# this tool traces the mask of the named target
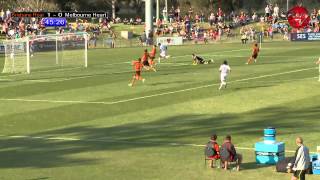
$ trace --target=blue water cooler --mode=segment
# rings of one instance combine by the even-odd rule
[[[276,129],[272,127],[268,128],[264,129],[264,141],[262,142],[258,142],[255,144],[256,162],[259,164],[275,164],[279,161],[285,158],[285,144],[282,142],[276,142]]]
[[[312,170],[313,174],[318,175],[320,175],[320,160],[315,160],[317,161],[313,161],[312,164]]]
[[[320,175],[320,153],[316,154],[310,156],[313,158],[310,158],[312,162],[312,170],[313,174],[318,175]]]

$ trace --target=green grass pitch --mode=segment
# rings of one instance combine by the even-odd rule
[[[262,140],[264,127],[273,126],[277,129],[277,140],[286,142],[286,150],[291,151],[296,150],[295,139],[299,135],[305,139],[305,143],[313,153],[320,144],[320,104],[320,92],[319,71],[314,62],[319,56],[319,42],[274,42],[264,43],[257,64],[244,65],[251,52],[251,45],[229,44],[222,44],[169,47],[171,58],[157,66],[158,72],[142,72],[147,82],[138,84],[133,88],[127,86],[133,74],[130,62],[142,54],[143,48],[93,49],[88,50],[89,65],[87,69],[81,67],[33,71],[30,75],[16,74],[0,74],[0,179],[11,180],[30,179],[115,179],[125,180],[138,179],[189,179],[194,180],[213,179],[218,180],[231,179],[290,179],[290,174],[276,173],[274,166],[263,166],[255,164],[253,147],[254,143]],[[224,135],[231,134],[239,152],[244,155],[244,163],[240,172],[211,169],[204,165],[203,149],[202,145],[207,142],[212,132],[218,132],[218,141],[221,145]],[[219,76],[218,67],[227,58],[232,69],[228,80],[230,83],[226,89],[218,92]],[[207,58],[216,60],[214,64],[192,66],[191,61],[191,53],[195,53]],[[306,178],[315,180],[320,177],[314,175]],[[286,156],[292,156],[292,152],[287,152]]]

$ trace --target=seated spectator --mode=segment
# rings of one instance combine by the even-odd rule
[[[129,21],[126,17],[123,21],[123,25],[124,23],[125,25],[129,23]]]
[[[287,17],[287,16],[284,11],[281,11],[281,16],[280,14],[281,19],[286,19]]]
[[[229,135],[227,135],[225,139],[224,144],[221,146],[220,150],[220,154],[221,162],[223,166],[223,167],[226,171],[228,168],[229,162],[236,162],[236,168],[238,172],[240,169],[240,165],[242,161],[242,156],[241,154],[237,154],[236,150],[234,146],[231,141],[231,136]]]
[[[209,165],[211,168],[215,168],[214,167],[213,161],[216,160],[220,159],[220,155],[219,146],[217,142],[216,143],[217,137],[217,135],[215,134],[213,134],[210,139],[210,140],[207,144],[205,148],[205,154],[208,159],[210,159]],[[196,57],[198,57],[193,54],[193,60],[195,56]]]
[[[118,16],[115,20],[115,23],[120,23],[121,22],[121,18],[119,17]]]
[[[129,23],[130,21],[130,25],[134,25],[134,19],[132,18],[131,17]]]
[[[142,23],[142,19],[139,17],[136,18],[136,23],[139,25],[143,24]]]

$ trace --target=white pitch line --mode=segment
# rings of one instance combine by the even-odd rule
[[[66,78],[58,78],[51,80],[52,79],[47,79],[31,80],[33,79],[27,80],[29,79],[22,80],[20,81],[31,82],[38,82],[49,83],[60,82],[73,80],[89,78],[102,75],[113,75],[115,74],[130,73],[134,71],[130,70],[128,71],[122,71],[110,73],[100,74],[96,74],[80,76],[76,77]],[[166,65],[168,65],[169,64],[173,66],[188,66],[193,64],[181,63],[160,63]],[[11,82],[16,82],[16,80],[10,79],[0,79],[0,81]],[[18,79],[17,81],[19,81]]]
[[[71,68],[67,68],[55,69],[45,70],[35,71],[35,73],[43,73],[48,72],[63,71],[67,71],[77,69],[83,69],[83,67],[69,67]],[[8,77],[21,76],[25,76],[28,74],[11,74],[2,76],[0,77]]]
[[[30,99],[14,98],[9,98],[7,99],[1,98],[0,101],[13,101],[30,102],[37,102],[54,103],[58,103],[62,104],[66,103],[73,104],[104,104],[108,105],[110,103],[106,102],[97,102],[83,101],[79,101],[69,100],[71,101],[65,100],[49,100],[41,99],[43,100],[39,99]]]
[[[123,142],[131,144],[153,144],[158,145],[177,146],[181,146],[200,147],[205,147],[205,145],[201,144],[180,143],[170,142],[166,142],[146,141],[134,141],[123,139],[113,139],[109,138],[93,139],[85,139],[70,137],[58,137],[48,136],[50,137],[42,136],[32,136],[18,135],[8,136],[4,135],[0,135],[0,138],[4,138],[25,139],[37,140],[39,139],[48,141],[52,140],[65,141],[74,141],[91,142],[95,142],[114,143],[123,143]],[[255,149],[251,147],[240,147],[236,146],[236,149],[254,151]],[[287,150],[285,152],[292,153],[296,152],[292,150]],[[311,152],[310,153],[314,154],[317,152]]]
[[[112,102],[109,103],[112,104],[116,104],[125,102],[129,102],[131,101],[143,99],[160,96],[172,94],[189,91],[205,88],[215,86],[221,84],[219,83],[214,83],[216,84],[212,84],[201,86],[196,87],[192,88],[185,89],[174,91],[167,92],[163,93],[156,94],[145,96],[134,98],[123,100]],[[305,69],[301,69],[290,71],[279,73],[272,74],[259,76],[255,77],[242,79],[229,82],[229,84],[236,82],[248,81],[249,80],[258,79],[267,77],[271,77],[280,75],[287,74],[304,71],[314,69],[318,69],[316,68],[303,68]]]
[[[213,84],[205,85],[196,87],[167,92],[150,95],[144,96],[128,99],[117,101],[110,102],[98,101],[84,101],[64,100],[60,100],[32,99],[12,98],[1,98],[0,101],[11,101],[32,102],[39,102],[56,103],[60,103],[81,104],[97,104],[110,105],[128,102],[155,97],[183,92],[191,91],[204,88],[215,86],[219,85],[221,83],[215,83]],[[261,78],[277,76],[287,74],[305,71],[314,69],[318,69],[318,67],[316,67],[311,68],[307,68],[294,70],[280,73],[277,73],[248,78],[240,79],[229,82],[229,84],[257,79],[261,79]]]
[[[223,56],[218,54],[218,53],[231,52],[243,51],[247,51],[249,49],[235,49],[237,50],[232,50],[220,51],[213,53],[208,53],[200,54],[198,55],[205,56]],[[53,69],[49,70],[35,71],[38,73],[48,72],[61,71],[65,71],[77,69],[81,69],[84,67],[71,67],[69,68]],[[98,66],[109,66],[121,64],[127,64],[132,62],[128,61],[127,62],[123,62],[115,63],[106,64],[92,65],[93,67]],[[3,77],[9,77],[20,76],[24,76],[27,74],[11,74],[2,76]],[[178,56],[170,57],[173,59],[177,58],[191,56],[189,55],[180,55],[182,56]],[[269,49],[274,49],[276,50],[280,48],[263,48],[265,49],[271,50]],[[290,50],[294,50],[295,48],[290,48]],[[284,57],[292,57],[290,56],[281,56]],[[296,48],[298,50],[301,48]],[[281,48],[282,50],[284,47]],[[247,57],[246,55],[245,57]]]

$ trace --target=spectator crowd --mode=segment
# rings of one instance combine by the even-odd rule
[[[293,29],[288,25],[286,12],[276,4],[267,4],[264,10],[265,14],[258,15],[256,11],[251,11],[251,15],[245,11],[241,11],[237,13],[233,11],[229,13],[224,12],[220,7],[215,11],[205,12],[195,12],[191,6],[184,16],[181,12],[180,7],[172,7],[168,12],[168,20],[162,19],[158,19],[156,24],[157,26],[156,35],[161,36],[175,35],[184,37],[185,39],[200,40],[204,40],[205,42],[209,39],[214,40],[220,40],[222,36],[229,37],[239,33],[233,32],[233,28],[239,27],[240,31],[239,34],[241,39],[246,41],[251,40],[255,40],[258,33],[262,32],[262,35],[272,39],[275,33],[278,33],[282,35],[283,39],[288,40],[290,32],[319,32],[320,10],[313,9],[310,15],[311,21],[308,27],[304,29]],[[250,24],[253,22],[260,22],[261,28],[258,29]]]
[[[201,41],[208,42],[208,40],[220,40],[224,37],[227,38],[232,37],[238,34],[243,43],[256,40],[259,32],[265,36],[272,39],[275,33],[281,34],[285,40],[288,40],[290,32],[319,32],[320,9],[312,9],[310,16],[311,20],[309,26],[303,29],[291,29],[286,20],[286,12],[276,4],[267,4],[264,10],[264,14],[259,14],[253,11],[249,13],[244,11],[236,12],[224,12],[220,7],[216,10],[211,10],[206,12],[202,11],[195,11],[192,6],[186,11],[182,12],[179,6],[175,7],[171,7],[168,11],[164,8],[163,13],[163,19],[156,19],[156,30],[151,36],[180,36],[186,39],[193,40],[196,42]],[[42,35],[48,33],[48,29],[44,25],[41,18],[19,18],[11,16],[12,12],[33,11],[31,8],[18,8],[10,10],[0,10],[0,17],[1,34],[5,35],[7,39],[18,38],[33,34]],[[119,17],[111,20],[107,19],[99,19],[97,23],[89,19],[77,19],[72,23],[68,23],[66,27],[55,29],[59,33],[69,33],[82,31],[87,32],[92,35],[91,37],[94,41],[103,32],[109,32],[111,37],[116,37],[111,28],[111,23],[121,23],[133,25],[139,25],[143,24],[142,18],[138,17],[126,18],[122,19]],[[251,22],[260,22],[261,27],[254,26]],[[240,32],[234,32],[235,27],[239,27]],[[33,10],[37,12],[42,10]]]

